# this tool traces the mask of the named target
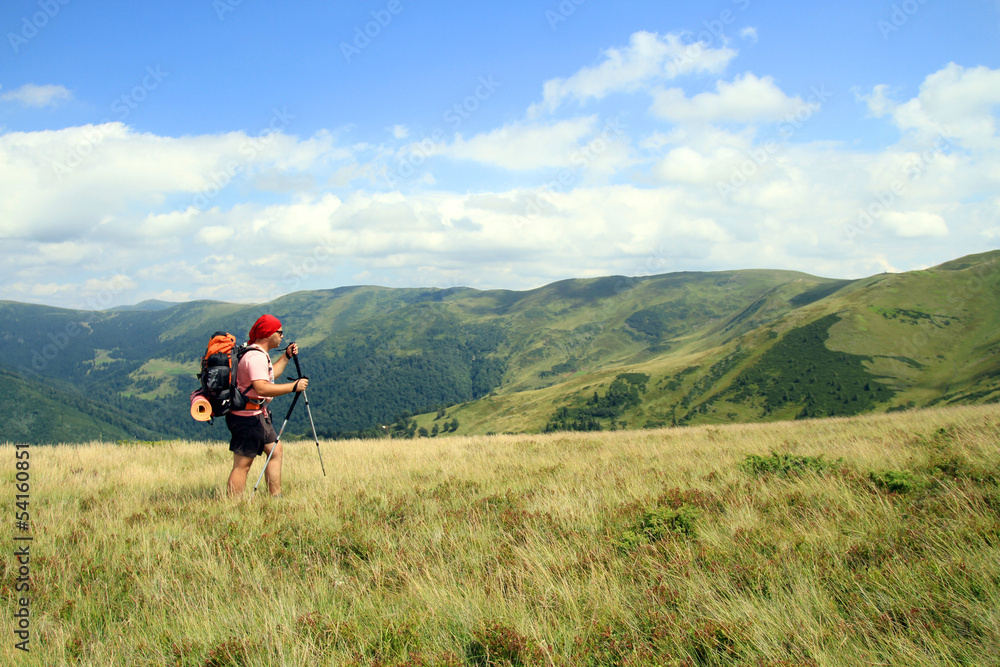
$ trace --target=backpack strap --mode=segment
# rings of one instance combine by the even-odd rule
[[[236,345],[230,351],[231,358],[230,359],[230,387],[234,389],[238,392],[238,372],[239,360],[240,356]]]
[[[258,351],[265,354],[270,362],[269,356],[262,348],[249,344],[235,347],[236,362],[232,365],[233,381],[231,385],[236,391],[242,394],[239,389],[237,372],[240,360],[248,353],[252,351]],[[253,402],[249,399],[246,399],[245,407],[241,409],[252,410],[262,409],[266,403],[262,400],[259,402]],[[248,389],[252,389],[252,382]]]

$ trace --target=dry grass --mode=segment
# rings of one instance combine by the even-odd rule
[[[997,664],[1000,636],[1000,409],[988,406],[804,422],[607,433],[322,442],[328,477],[321,476],[313,442],[286,443],[283,498],[230,501],[221,495],[231,458],[223,445],[185,442],[32,448],[32,654],[14,652],[11,634],[0,650],[0,663],[24,665],[721,665]],[[6,609],[13,609],[14,566],[7,556],[0,581]],[[13,462],[1,498],[13,508]]]

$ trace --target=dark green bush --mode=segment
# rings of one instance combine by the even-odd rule
[[[529,639],[515,629],[500,623],[493,622],[473,633],[473,639],[467,647],[466,656],[469,664],[479,667],[518,667],[537,664],[542,656],[538,648],[531,643]]]
[[[657,508],[644,514],[640,522],[628,530],[624,531],[616,543],[617,547],[624,551],[628,551],[638,546],[660,541],[671,535],[679,535],[692,538],[696,535],[695,524],[697,517],[697,512],[692,506],[684,505],[677,509]]]
[[[740,467],[748,474],[759,477],[770,474],[784,476],[806,472],[822,473],[835,464],[824,461],[822,456],[798,456],[786,453],[782,454],[772,452],[768,458],[756,455],[747,455]]]
[[[912,491],[916,488],[916,481],[911,473],[890,470],[876,473],[876,472],[869,473],[869,477],[876,486],[892,493],[908,493]]]

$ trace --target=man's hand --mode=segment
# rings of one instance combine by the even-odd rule
[[[285,354],[286,358],[290,359],[298,353],[298,348],[297,343],[293,342],[286,347]]]
[[[295,381],[294,385],[293,392],[298,391],[305,391],[307,388],[309,382],[308,378],[303,377]]]

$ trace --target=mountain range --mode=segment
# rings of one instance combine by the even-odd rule
[[[172,438],[229,439],[225,425],[195,423],[188,414],[188,396],[198,385],[199,360],[212,333],[223,329],[243,339],[255,319],[264,311],[281,318],[287,341],[298,341],[303,374],[310,376],[309,402],[320,437],[510,432],[576,429],[596,430],[824,417],[939,405],[1000,402],[1000,250],[960,258],[925,270],[840,280],[781,270],[743,270],[566,280],[526,291],[357,286],[298,292],[258,305],[203,301],[176,304],[154,301],[102,311],[82,311],[0,301],[0,440],[40,443]],[[310,428],[301,414],[290,421],[288,434],[303,437]],[[283,417],[287,398],[278,398],[273,409]]]

